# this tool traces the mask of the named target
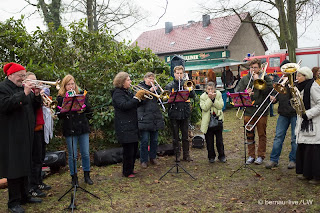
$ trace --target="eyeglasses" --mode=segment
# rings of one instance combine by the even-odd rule
[[[15,75],[21,78],[26,78],[27,75],[25,74],[17,74]]]

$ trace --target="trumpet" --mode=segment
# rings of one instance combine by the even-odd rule
[[[150,90],[145,89],[142,87],[138,85],[131,85],[131,86],[133,90],[133,91],[138,92],[140,90],[142,90],[146,92],[147,93],[143,96],[147,99],[148,99],[152,100],[154,96],[155,97],[158,99],[160,99],[160,95],[158,95],[149,91]]]
[[[35,87],[41,89],[48,88],[52,87],[49,85],[55,86],[58,91],[60,88],[60,80],[56,80],[55,82],[50,81],[36,80],[27,79],[22,82],[25,83],[27,81],[31,82],[36,85],[35,86]]]
[[[259,90],[264,90],[266,87],[266,81],[264,79],[265,73],[266,75],[266,70],[268,66],[268,62],[266,62],[262,64],[261,68],[262,72],[260,78],[253,81],[255,82],[253,82],[254,88],[255,88]]]
[[[44,93],[41,94],[43,104],[47,107],[50,108],[51,116],[54,118],[56,118],[55,111],[54,111],[58,104],[59,103],[55,100],[53,100],[55,101],[51,100],[51,98]]]

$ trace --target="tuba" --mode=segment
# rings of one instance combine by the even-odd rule
[[[290,102],[291,106],[295,109],[297,114],[301,117],[305,112],[305,107],[299,90],[294,85],[293,74],[296,73],[300,66],[301,61],[297,62],[299,63],[290,63],[286,64],[281,67],[281,72],[287,75],[288,77],[288,84],[291,96]]]

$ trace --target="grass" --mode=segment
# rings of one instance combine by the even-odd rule
[[[91,175],[95,185],[90,186],[83,183],[83,172],[79,171],[80,186],[99,196],[101,200],[96,199],[78,189],[76,196],[77,212],[320,212],[320,186],[311,185],[296,178],[295,170],[288,170],[287,166],[290,147],[290,128],[288,132],[284,144],[278,167],[271,170],[265,169],[263,165],[254,165],[250,166],[261,176],[256,175],[249,169],[241,169],[231,177],[229,176],[243,164],[243,122],[235,117],[236,109],[227,109],[225,113],[225,120],[224,127],[226,131],[223,133],[226,156],[228,160],[225,164],[218,162],[209,165],[206,149],[190,149],[194,162],[181,162],[181,166],[198,179],[194,180],[185,173],[177,174],[168,174],[159,182],[159,178],[174,164],[174,156],[159,157],[160,166],[150,166],[144,170],[139,167],[139,160],[136,161],[137,177],[133,179],[123,178],[121,174],[122,165],[120,164],[103,167],[92,166]],[[54,187],[41,204],[25,205],[26,212],[63,212],[70,202],[70,193],[61,201],[56,201],[69,188],[71,179],[67,168],[62,168],[60,172],[49,176],[44,182]],[[269,160],[274,136],[277,117],[269,117],[267,131],[267,151],[266,160]],[[8,194],[7,189],[1,189],[0,194],[2,198],[0,202],[0,212],[6,212]],[[194,135],[200,134],[197,127]]]

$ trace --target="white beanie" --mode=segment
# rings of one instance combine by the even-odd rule
[[[313,73],[310,68],[306,67],[302,67],[298,69],[297,72],[298,73],[299,73],[305,76],[307,80],[308,79],[312,79],[313,77]]]

